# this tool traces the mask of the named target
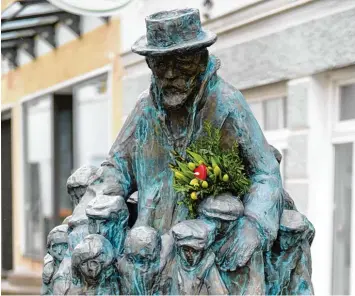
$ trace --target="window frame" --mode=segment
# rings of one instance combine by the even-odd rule
[[[280,170],[281,178],[284,185],[286,178],[286,172],[287,152],[289,147],[288,142],[290,132],[287,126],[287,94],[283,92],[281,93],[276,93],[272,95],[264,96],[259,97],[261,98],[252,98],[247,101],[248,105],[255,103],[261,103],[262,110],[261,111],[261,122],[257,121],[268,143],[278,149],[282,155],[282,159],[280,165]],[[265,130],[265,106],[264,102],[270,100],[277,99],[282,98],[283,117],[284,127],[280,129],[270,130]],[[252,112],[254,111],[250,108]]]
[[[72,78],[36,92],[25,96],[21,98],[18,104],[18,113],[20,120],[20,125],[18,131],[20,135],[19,138],[20,156],[19,163],[19,181],[21,185],[19,187],[19,201],[21,205],[19,210],[18,225],[14,223],[14,227],[20,227],[19,234],[20,240],[19,244],[21,256],[37,262],[43,262],[43,255],[32,254],[26,250],[26,232],[25,205],[24,207],[26,191],[26,168],[25,164],[27,147],[26,138],[26,133],[25,103],[38,99],[47,95],[51,95],[56,92],[86,81],[102,75],[107,75],[107,85],[108,103],[112,108],[113,101],[112,92],[113,88],[112,84],[113,76],[113,65],[107,65],[81,75]],[[108,129],[109,135],[112,135],[112,125],[113,121],[112,112],[108,113]],[[53,132],[51,135],[51,145],[53,145]],[[41,253],[45,254],[46,250],[45,247]],[[110,146],[112,143],[112,139],[110,138]],[[52,122],[50,126],[54,126]],[[1,109],[4,110],[6,106]],[[14,106],[10,105],[9,108]]]
[[[335,101],[332,117],[332,138],[335,139],[341,137],[345,137],[352,134],[355,130],[355,119],[344,120],[340,120],[341,96],[341,87],[347,85],[351,84],[355,84],[355,77],[348,78],[342,77],[337,77],[332,79],[333,97]]]
[[[330,89],[329,93],[330,97],[328,108],[329,123],[330,141],[332,152],[329,166],[331,173],[329,174],[330,180],[329,195],[331,199],[332,203],[334,203],[334,194],[335,186],[334,182],[335,178],[335,145],[349,143],[353,143],[353,167],[352,184],[354,185],[352,189],[352,200],[354,201],[352,204],[351,239],[351,246],[355,246],[355,165],[355,119],[340,121],[340,102],[341,104],[340,90],[341,86],[355,83],[355,67],[351,66],[351,67],[334,71],[328,74]],[[350,274],[350,295],[354,294],[355,290],[355,259],[354,252],[351,253],[351,266],[352,266]],[[333,244],[334,236],[333,232],[334,226],[334,218],[332,215],[330,224],[332,233],[331,236],[331,250],[330,256],[331,263],[330,278],[333,282],[333,263],[332,262],[334,254],[334,248]],[[332,281],[329,289],[331,289],[330,293],[333,293],[333,283]]]
[[[27,242],[30,235],[28,232],[28,215],[26,207],[30,199],[24,195],[29,194],[30,182],[29,178],[27,178],[29,174],[28,157],[29,148],[27,127],[28,121],[28,109],[31,104],[45,100],[49,100],[50,127],[51,131],[50,142],[49,146],[50,146],[51,155],[50,159],[51,165],[51,191],[50,196],[45,198],[51,199],[52,207],[53,208],[54,189],[53,182],[54,181],[53,174],[54,161],[53,152],[53,114],[53,96],[51,93],[36,97],[31,100],[26,101],[21,104],[21,113],[22,119],[21,134],[23,135],[22,150],[22,187],[23,215],[23,234],[22,236],[23,242],[22,246],[23,256],[37,261],[41,261],[47,249],[41,249],[38,255]],[[40,218],[41,245],[45,248],[46,239],[44,236],[45,226],[42,202],[39,210]],[[43,199],[41,195],[39,199]]]

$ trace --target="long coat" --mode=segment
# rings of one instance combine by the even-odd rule
[[[139,193],[138,208],[138,220],[143,220],[142,224],[148,224],[164,234],[175,224],[186,219],[187,211],[184,207],[177,204],[183,197],[173,190],[173,175],[168,165],[172,160],[170,153],[173,149],[183,154],[188,146],[203,134],[203,123],[207,121],[211,122],[215,128],[221,128],[223,143],[226,147],[231,147],[236,140],[239,144],[242,157],[252,184],[249,193],[244,196],[245,215],[254,222],[261,236],[263,245],[267,250],[276,238],[279,227],[279,221],[282,208],[282,187],[279,166],[255,118],[241,93],[216,74],[220,64],[217,58],[210,56],[206,71],[200,78],[200,88],[186,117],[186,127],[180,138],[174,138],[169,127],[169,119],[162,103],[162,96],[153,78],[150,88],[141,95],[134,109],[126,121],[112,147],[107,160],[103,163],[99,173],[101,182],[118,184],[115,194],[120,194],[126,198],[137,189]]]

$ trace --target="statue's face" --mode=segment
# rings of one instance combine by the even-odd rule
[[[157,86],[161,89],[163,96],[163,103],[166,108],[171,109],[177,108],[184,104],[189,96],[196,88],[199,75],[206,70],[207,60],[205,57],[207,53],[198,52],[196,53],[186,53],[182,55],[172,55],[152,57],[148,57],[147,60],[148,65],[152,71],[155,78]]]
[[[80,264],[80,268],[81,272],[84,276],[86,278],[90,280],[93,280],[97,278],[100,273],[102,269],[101,263],[98,260],[94,259],[89,259],[91,260],[84,261]]]
[[[69,193],[74,206],[75,207],[79,204],[83,195],[85,194],[86,190],[87,187],[82,186],[79,186],[71,188],[68,191]]]
[[[68,248],[68,243],[52,243],[52,244],[49,251],[50,255],[56,260],[60,262],[62,261]]]
[[[99,234],[103,236],[110,241],[114,248],[118,247],[118,245],[120,241],[120,239],[123,234],[123,232],[128,220],[128,216],[122,215],[121,214],[121,219],[97,219],[90,217],[89,218],[89,223],[88,227],[90,235],[91,234]]]
[[[134,248],[129,248],[125,249],[125,252],[128,259],[131,262],[135,265],[143,267],[148,266],[152,263],[153,263],[157,260],[160,253],[160,249],[158,245],[155,245],[148,248],[140,248],[139,250]]]
[[[187,266],[194,266],[198,264],[201,260],[203,255],[203,251],[201,250],[195,250],[194,248],[187,246],[182,246],[178,248],[178,251],[180,256]]]
[[[99,234],[103,236],[107,239],[109,240],[114,237],[116,231],[115,230],[117,227],[116,223],[117,221],[109,219],[95,219],[90,217],[89,220],[89,233],[92,234]]]

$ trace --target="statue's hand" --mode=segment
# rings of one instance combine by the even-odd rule
[[[225,258],[221,267],[224,270],[228,270],[233,271],[240,267],[245,266],[250,259],[253,254],[257,249],[261,248],[261,241],[258,230],[254,224],[246,217],[243,217],[238,220],[235,235],[235,239],[227,252]]]

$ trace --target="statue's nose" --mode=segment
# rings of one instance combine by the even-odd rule
[[[173,72],[173,71],[172,67],[169,67],[165,73],[165,78],[173,78],[174,77]]]
[[[100,224],[98,223],[96,223],[96,234],[100,234]]]
[[[171,62],[167,62],[166,65],[166,69],[164,77],[167,78],[174,78],[174,66],[172,62],[170,61]]]

